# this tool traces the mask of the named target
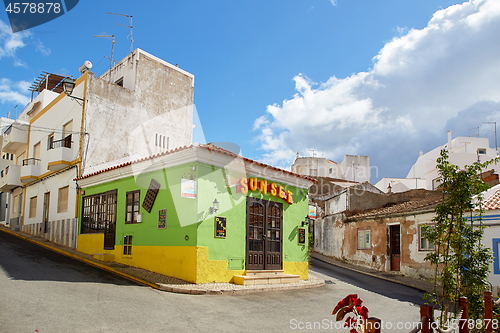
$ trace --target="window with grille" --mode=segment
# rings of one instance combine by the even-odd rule
[[[124,235],[124,240],[123,255],[132,255],[132,235],[126,235],[125,237]]]
[[[36,195],[35,197],[31,197],[30,200],[29,218],[35,218],[36,216],[37,199]]]
[[[104,233],[106,225],[114,224],[116,221],[116,202],[117,190],[115,190],[106,192],[84,197],[83,202],[81,233]]]
[[[139,213],[140,203],[140,190],[135,190],[137,191],[131,191],[126,193],[126,217],[125,222],[126,224],[137,223],[137,217]]]
[[[58,195],[58,202],[57,211],[58,213],[67,212],[68,210],[68,202],[69,186],[64,186],[66,187],[59,188]]]

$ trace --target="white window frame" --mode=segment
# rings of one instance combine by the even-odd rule
[[[371,229],[369,228],[362,228],[357,230],[357,249],[360,250],[367,250],[371,249]]]

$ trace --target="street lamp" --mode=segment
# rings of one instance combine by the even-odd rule
[[[83,101],[83,99],[82,98],[76,97],[71,95],[74,89],[75,85],[75,83],[73,79],[69,77],[66,77],[62,82],[63,88],[66,95],[71,98],[74,99]]]
[[[219,203],[216,198],[213,203],[213,205],[214,206],[210,207],[210,214],[213,214],[217,212],[219,208]]]

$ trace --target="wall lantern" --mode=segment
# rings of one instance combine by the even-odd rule
[[[217,212],[219,208],[219,203],[216,198],[213,203],[213,205],[214,206],[210,207],[210,214],[213,214]]]
[[[74,99],[83,101],[83,99],[81,98],[76,97],[72,96],[71,95],[74,89],[75,85],[73,78],[67,77],[62,81],[63,88],[66,95],[71,98]]]

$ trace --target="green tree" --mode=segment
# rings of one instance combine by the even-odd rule
[[[482,299],[483,292],[487,289],[488,270],[493,257],[490,249],[484,247],[481,242],[484,234],[482,202],[483,202],[482,193],[490,187],[481,180],[480,173],[489,165],[498,161],[497,159],[482,163],[477,162],[461,169],[448,161],[448,151],[443,149],[437,161],[437,166],[440,177],[439,189],[443,192],[443,200],[435,209],[434,225],[429,225],[424,228],[423,236],[436,245],[436,251],[428,254],[425,260],[431,262],[435,268],[435,283],[434,294],[430,295],[435,306],[441,309],[441,323],[448,322],[448,313],[453,312],[452,306],[463,296],[468,297],[469,309],[469,318],[478,319],[484,310]],[[472,226],[475,221],[476,226]]]

